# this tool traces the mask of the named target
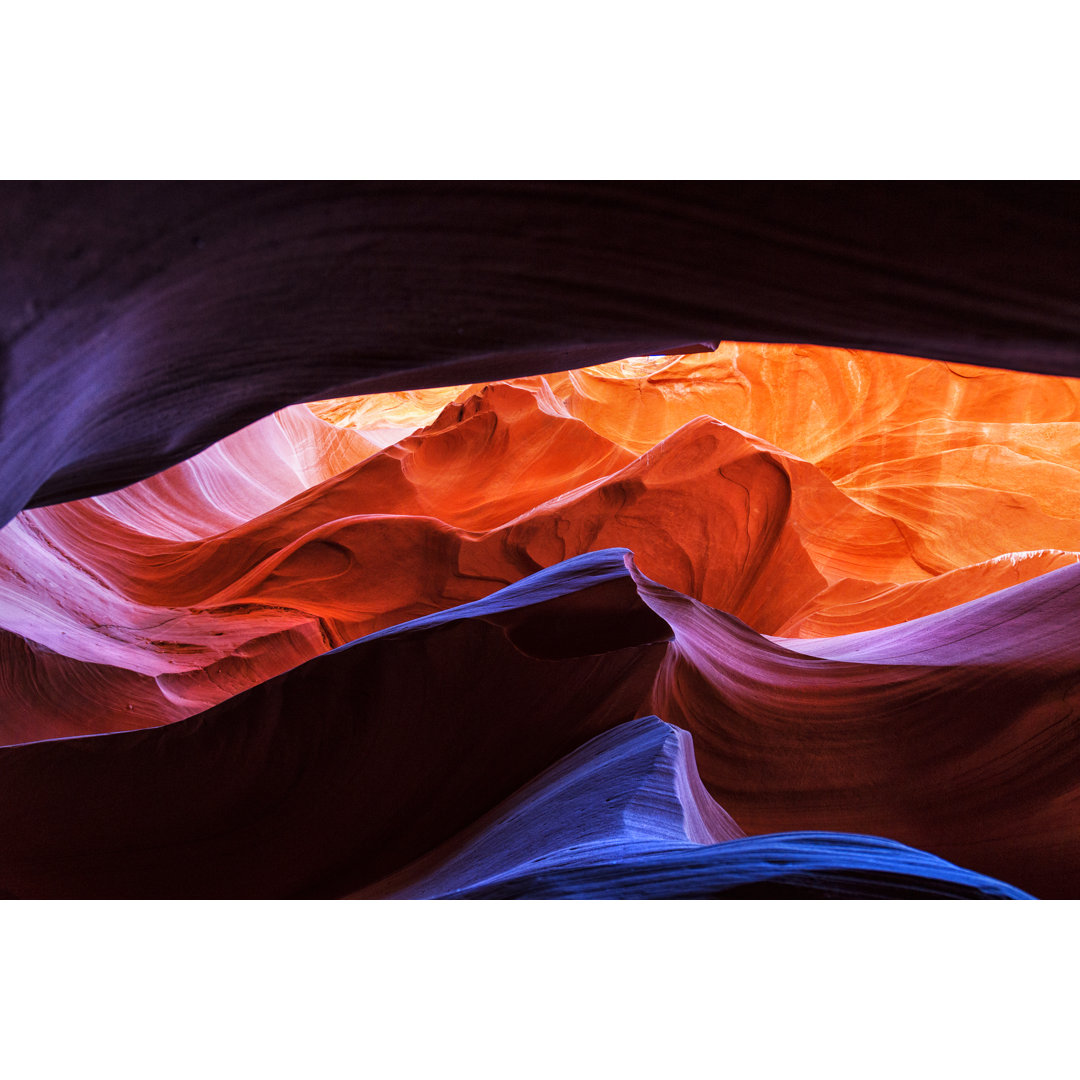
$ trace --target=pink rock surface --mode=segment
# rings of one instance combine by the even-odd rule
[[[736,616],[761,633],[804,636],[860,631],[925,615],[1077,561],[1075,552],[1048,543],[1080,541],[1070,499],[1078,421],[1072,383],[1002,371],[983,375],[906,358],[861,356],[838,350],[743,345],[709,357],[643,358],[600,369],[501,384],[337,401],[313,406],[334,425],[299,406],[259,422],[191,460],[122,492],[24,513],[0,533],[0,626],[29,645],[13,659],[4,739],[19,741],[36,728],[31,702],[41,675],[28,658],[34,648],[65,658],[69,680],[90,664],[79,721],[48,720],[50,735],[158,724],[202,710],[324,651],[390,625],[475,599],[563,558],[614,546],[629,547],[649,577]],[[666,429],[699,409],[731,412],[731,368],[739,360],[735,418],[745,423],[761,410],[746,388],[772,403],[770,378],[783,369],[791,386],[810,385],[819,415],[839,379],[863,385],[868,408],[853,411],[836,396],[823,462],[852,464],[870,454],[870,422],[902,434],[880,441],[875,487],[866,466],[833,481],[821,468],[713,416],[699,415],[664,436]],[[1022,422],[989,424],[970,418],[991,408],[1010,379],[1025,407]],[[118,709],[107,690],[108,669],[141,675],[140,692]],[[769,431],[790,442],[802,431],[790,409]],[[901,489],[917,493],[892,518],[880,508]],[[927,474],[933,444],[952,465]],[[896,399],[897,385],[924,385],[920,395]],[[616,420],[630,433],[620,446],[608,436]],[[416,431],[379,451],[377,444],[411,429]],[[959,419],[923,414],[950,409]]]
[[[1075,185],[951,184],[10,184],[0,192],[0,370],[0,836],[0,894],[15,896],[340,896],[438,876],[469,895],[725,895],[750,882],[801,895],[1022,895],[987,873],[1047,897],[1080,893],[1075,606],[1080,546],[1080,383],[1025,372],[1080,376],[1080,195]]]
[[[733,617],[644,578],[626,551],[592,553],[537,574],[482,600],[389,630],[305,663],[194,717],[153,729],[0,747],[0,890],[12,896],[342,896],[370,889],[405,890],[467,851],[476,886],[496,863],[515,874],[529,858],[560,860],[577,842],[693,846],[734,836],[733,820],[750,836],[802,830],[884,835],[1044,897],[1071,896],[1080,890],[1080,771],[1071,722],[1077,708],[1080,644],[1073,619],[1080,567],[1072,566],[921,620],[845,638],[787,643],[760,636]],[[531,807],[528,844],[514,848],[513,805],[498,805],[587,741],[638,718],[663,712],[692,737],[700,788],[689,770],[688,744],[678,735],[648,769],[620,774],[617,756],[604,759],[622,779],[593,807],[586,793],[579,809],[595,826],[556,827],[565,804],[556,798],[547,816],[527,788],[518,805]],[[1047,649],[1046,625],[1060,628]]]

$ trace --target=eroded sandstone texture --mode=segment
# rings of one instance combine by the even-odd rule
[[[296,405],[245,428],[188,461],[118,492],[23,512],[0,533],[4,804],[20,811],[0,821],[0,889],[14,896],[1021,895],[1072,895],[1080,890],[1080,763],[1072,758],[1080,650],[1070,615],[1080,571],[1080,382],[825,347],[725,343],[713,353],[642,357],[573,372]]]
[[[1080,378],[1080,194],[1070,185],[576,184],[7,185],[0,206],[0,895],[10,897],[861,897],[1080,897]]]

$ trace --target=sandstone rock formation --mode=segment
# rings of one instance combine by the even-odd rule
[[[378,184],[7,185],[0,195],[0,721],[0,894],[13,897],[677,896],[1070,897],[1080,894],[1080,769],[1075,744],[1080,647],[1073,614],[1080,575],[1080,196],[1071,185]]]
[[[1080,399],[1073,381],[823,349],[728,345],[713,355],[646,359],[553,376],[291,407],[236,434],[191,460],[117,493],[25,512],[0,533],[0,627],[25,642],[11,653],[5,740],[152,726],[194,713],[336,646],[397,623],[474,600],[566,558],[614,546],[627,547],[650,578],[733,615],[761,633],[790,637],[860,632],[929,614],[1076,562],[1080,543],[1080,480],[1074,448],[1080,436]],[[50,696],[40,656],[73,680],[86,664],[79,716],[34,705]],[[1024,406],[1017,421],[989,423],[980,418],[1006,397]],[[813,403],[818,430],[799,421],[806,410],[782,410],[787,399]],[[765,425],[777,446],[739,425]],[[924,390],[906,398],[897,389],[916,385]]]
[[[947,613],[937,634],[951,666],[900,655],[828,662],[785,650],[727,616],[641,577],[625,550],[579,556],[477,601],[362,639],[252,688],[197,716],[159,728],[0,747],[0,776],[7,812],[0,816],[0,890],[11,896],[63,897],[342,896],[359,890],[490,889],[492,865],[506,895],[528,894],[532,887],[509,880],[523,873],[538,877],[537,894],[602,892],[612,844],[630,845],[614,894],[633,894],[635,873],[655,880],[641,895],[709,895],[771,883],[817,895],[1020,895],[980,876],[988,866],[1006,867],[1013,880],[1056,896],[1080,888],[1076,816],[1067,812],[1078,788],[1070,735],[1061,722],[1061,686],[1076,684],[1077,649],[1062,644],[1045,691],[1018,690],[1030,668],[1030,646],[1001,639],[987,685],[949,652],[957,624],[993,622],[979,612]],[[973,874],[888,842],[795,834],[724,851],[741,830],[707,793],[729,788],[760,825],[801,813],[826,831],[834,820],[888,818],[891,833],[919,830],[932,844],[968,854]],[[955,712],[1011,695],[1019,708],[996,710],[976,748],[954,751],[953,771],[967,778],[945,818],[930,786],[919,815],[919,767],[951,742]],[[1032,611],[1032,586],[1062,602],[1049,575],[1003,594],[997,614]],[[600,782],[589,782],[589,747],[524,789],[528,781],[595,736],[618,729],[624,734],[592,747]],[[626,723],[658,706],[678,712],[685,731],[656,722],[624,730]],[[885,717],[830,715],[844,700],[879,704]],[[1044,843],[1017,845],[1037,825]],[[810,689],[823,694],[807,715]],[[691,735],[702,779],[692,768]],[[926,709],[928,687],[940,706]]]

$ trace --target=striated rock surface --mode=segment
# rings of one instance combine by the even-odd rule
[[[619,556],[543,572],[472,607],[441,613],[321,656],[192,718],[161,728],[0,748],[0,891],[17,896],[54,897],[338,896],[372,883],[451,837],[541,771],[594,735],[633,718],[663,655],[667,626],[640,602]],[[484,679],[475,678],[478,657],[484,657]]]
[[[647,708],[692,732],[703,783],[749,834],[803,828],[864,832],[887,836],[969,866],[1043,896],[1071,896],[1080,891],[1080,764],[1074,724],[1080,702],[1080,639],[1071,616],[1080,583],[1080,566],[1073,565],[983,598],[904,624],[846,637],[801,641],[762,637],[731,616],[646,581],[634,571],[643,599],[672,627],[674,637]]]
[[[1080,192],[1071,184],[933,183],[283,183],[7,184],[0,193],[0,337],[4,398],[0,437],[0,523],[23,508],[102,493],[151,475],[276,409],[304,400],[514,377],[730,341],[809,342],[1072,375],[1080,374],[1080,319],[1074,287],[1080,276]]]
[[[561,760],[465,832],[416,863],[353,898],[709,898],[896,898],[923,899],[1024,898],[1025,893],[891,841],[849,834],[791,833],[748,838],[705,791],[697,774],[688,733],[649,716],[612,729]]]
[[[858,632],[921,617],[1076,562],[1080,548],[1079,397],[1073,381],[805,347],[730,344],[710,356],[652,357],[562,375],[298,406],[257,423],[189,461],[121,492],[23,513],[0,533],[0,627],[26,641],[8,663],[4,741],[155,725],[193,714],[338,645],[392,625],[478,599],[541,568],[590,551],[627,546],[648,577],[734,615],[760,633],[803,637]],[[68,684],[85,676],[78,720],[69,710],[35,720],[44,671],[34,658],[47,653],[63,659]],[[985,421],[1009,394],[1020,404],[1016,422]],[[808,407],[783,410],[777,387]],[[739,425],[767,427],[777,446]]]
[[[937,670],[925,659],[824,660],[785,650],[724,615],[643,578],[623,550],[589,554],[531,576],[483,600],[374,635],[306,663],[195,717],[156,729],[0,747],[0,891],[13,897],[344,896],[360,890],[508,895],[631,895],[686,895],[743,895],[747,887],[775,895],[1023,895],[983,877],[994,864],[1011,869],[1010,884],[1055,896],[1080,885],[1076,825],[1061,809],[1077,792],[1061,693],[1024,691],[1021,677],[1032,651],[1011,634],[994,656],[998,709],[973,752],[959,731],[952,770],[962,779],[939,804],[930,785],[920,820],[892,772],[890,785],[849,781],[830,801],[815,796],[831,773],[886,761],[936,725],[942,729],[980,693],[962,664]],[[738,839],[741,829],[712,799],[735,785],[748,814],[758,819],[804,800],[804,817],[828,817],[828,804],[857,833],[856,821],[888,821],[890,838],[920,827],[935,854],[947,847],[969,854],[970,873],[890,841],[810,835]],[[802,705],[812,684],[838,700],[880,701],[893,718],[817,720]],[[1032,607],[1031,588],[1071,569],[1003,593],[998,613]],[[937,630],[946,655],[963,619],[992,624],[980,607]],[[680,715],[682,731],[654,719],[625,726],[659,703]],[[1076,682],[1077,650],[1061,646],[1054,670]],[[1016,746],[1026,736],[1033,781],[1015,765]],[[738,693],[772,672],[772,696],[759,686],[750,704]],[[921,696],[919,715],[904,715],[895,702]],[[1015,845],[1038,822],[1044,844]],[[734,756],[742,759],[740,786],[725,781]],[[608,865],[619,844],[629,845],[619,868]],[[476,681],[473,663],[483,656],[485,679]],[[693,738],[701,781],[693,769],[688,732]]]
[[[1076,896],[1080,890],[1075,601],[1080,572],[1080,381],[1080,346],[1080,195],[1074,184],[17,184],[0,189],[0,895],[47,897]]]

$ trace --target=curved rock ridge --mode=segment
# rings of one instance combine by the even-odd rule
[[[339,897],[389,875],[462,830],[541,771],[594,735],[632,719],[662,658],[668,629],[639,599],[618,552],[569,563],[514,585],[493,598],[382,632],[321,656],[187,720],[148,730],[53,740],[0,748],[0,892],[17,897]],[[476,680],[475,658],[484,657],[484,679]]]
[[[651,716],[631,721],[596,737],[548,769],[460,835],[416,863],[355,897],[391,896],[395,898],[435,898],[519,875],[580,863],[608,862],[681,845],[711,844],[745,835],[705,791],[696,772],[690,735]]]
[[[434,421],[446,405],[470,388],[464,386],[422,391],[395,392],[299,405],[281,410],[229,436],[186,461],[130,487],[86,500],[89,505],[127,528],[154,540],[190,541],[208,538],[259,517],[307,490],[344,471]]]
[[[652,716],[624,724],[596,737],[540,775],[465,832],[411,866],[351,898],[433,899],[498,898],[678,898],[731,896],[849,898],[1026,898],[1023,892],[888,840],[844,834],[793,833],[748,839],[704,789],[697,774],[690,735]]]
[[[226,438],[192,458],[128,488],[86,500],[87,514],[107,528],[111,520],[119,531],[139,533],[150,552],[158,546],[155,541],[187,542],[209,538],[267,513],[293,497],[371,456],[381,447],[372,436],[382,434],[338,426],[320,419],[306,406],[294,406],[274,414]]]
[[[280,407],[315,398],[520,376],[728,340],[806,341],[1077,375],[1080,329],[1074,286],[1080,275],[1080,197],[1071,185],[960,184],[380,183],[134,184],[7,184],[1,194],[0,337],[4,398],[0,437],[0,523],[24,507],[99,494],[149,476]]]
[[[1076,584],[1080,579],[1080,383],[998,370],[1003,367],[1080,376],[1080,187],[1045,185],[375,184],[7,185],[0,197],[0,583],[0,896],[342,896],[440,881],[430,896],[900,896],[1079,895]]]
[[[743,838],[716,845],[634,853],[613,861],[567,864],[502,879],[440,898],[489,900],[500,899],[795,899],[837,900],[868,899],[944,900],[951,899],[1033,899],[1023,891],[893,841],[844,833],[796,832]]]
[[[750,835],[810,828],[888,836],[1046,897],[1068,897],[1080,892],[1080,749],[1074,733],[1080,706],[1080,635],[1073,614],[1080,585],[1080,565],[1071,565],[989,596],[904,624],[841,638],[798,641],[760,636],[733,617],[646,580],[631,564],[641,597],[672,628],[673,638],[646,708],[692,733],[701,777],[710,792]]]
[[[740,828],[714,803],[723,762],[714,749],[717,714],[696,712],[682,731],[649,715],[651,702],[681,683],[670,674],[693,630],[680,606],[728,630],[727,683],[714,669],[697,669],[723,695],[733,678],[754,677],[754,651],[769,657],[780,649],[730,619],[641,577],[625,550],[591,553],[528,577],[485,599],[380,632],[307,662],[194,717],[155,729],[49,740],[0,748],[0,892],[13,897],[331,897],[384,887],[426,855],[446,881],[464,882],[471,862],[477,889],[504,888],[516,895],[591,894],[615,877],[614,895],[635,895],[634,866],[640,867],[641,895],[725,895],[741,885],[818,895],[1020,895],[922,854],[873,838],[773,837],[728,856],[723,849]],[[968,849],[983,863],[993,862],[1003,845],[1019,877],[1047,879],[1049,851],[1038,846],[1012,851],[985,816],[968,827],[980,836]],[[1068,831],[1059,826],[1048,834],[1059,881],[1077,874]],[[909,825],[886,791],[864,816]],[[863,665],[833,663],[867,699],[875,693]],[[623,870],[611,871],[612,841],[649,845],[629,851]],[[529,885],[530,859],[547,855],[552,878]],[[574,866],[562,859],[575,817],[581,849]],[[1022,831],[1036,810],[1029,790],[1013,823]],[[769,801],[768,769],[760,764],[750,774]],[[762,727],[758,750],[773,754],[775,731]],[[820,660],[783,653],[812,676]],[[1022,729],[1031,721],[1020,702],[1008,725]],[[693,736],[706,793],[694,772],[688,730]],[[473,660],[483,655],[485,679],[476,681]],[[888,694],[893,674],[887,667],[878,694]],[[1001,798],[1001,777],[989,777],[994,797]],[[1053,801],[1057,794],[1044,788],[1033,801]],[[777,752],[797,766],[782,741]],[[730,647],[742,635],[744,656]],[[941,843],[955,839],[945,824]]]
[[[567,411],[615,442],[640,455],[698,416],[707,415],[760,438],[813,465],[848,496],[894,520],[921,566],[936,575],[1015,552],[1076,551],[1080,544],[1076,507],[1080,498],[1080,380],[814,346],[725,342],[711,354],[641,358],[543,378]]]
[[[48,718],[42,737],[156,724],[193,714],[344,642],[436,610],[477,599],[546,565],[592,550],[628,546],[647,575],[772,635],[807,636],[854,632],[913,619],[1075,562],[1080,545],[1075,450],[1078,428],[1072,383],[1007,372],[959,374],[956,367],[913,360],[790,347],[733,346],[710,357],[647,357],[581,373],[316,404],[334,425],[299,406],[247,428],[202,455],[123,492],[24,513],[0,533],[0,627],[27,640],[26,649],[13,654],[2,739],[21,742],[32,730],[42,671],[27,658],[44,651],[66,658],[69,681],[88,663],[80,718]],[[891,499],[910,468],[923,511],[901,507],[894,518],[870,504],[865,468],[849,492],[819,467],[713,416],[697,416],[637,455],[588,425],[624,421],[634,446],[641,402],[666,426],[704,407],[757,423],[756,386],[772,409],[770,381],[785,372],[791,394],[807,383],[810,398],[862,386],[862,405],[823,424],[828,461],[851,463],[867,449],[870,426],[915,418],[922,455],[892,461]],[[993,425],[972,419],[993,408],[1005,380],[1028,386],[1023,423]],[[983,463],[965,488],[955,462],[936,486],[926,470],[932,431],[945,458],[972,451]],[[106,668],[146,677],[122,709],[109,699]],[[961,419],[918,420],[935,401]],[[380,451],[377,444],[431,418],[435,421]],[[901,430],[904,453],[910,450],[911,424]],[[895,396],[902,386],[923,388],[906,399]],[[995,473],[993,458],[1003,453],[1008,467]],[[1050,541],[1075,547],[1019,548]]]

